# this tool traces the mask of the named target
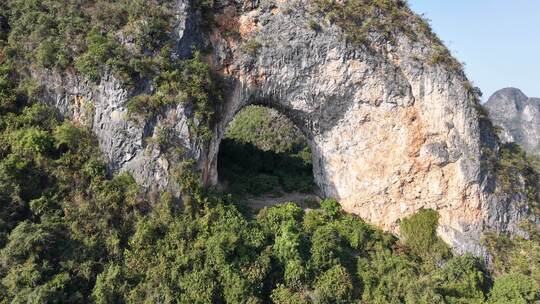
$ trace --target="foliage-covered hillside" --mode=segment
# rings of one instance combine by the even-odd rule
[[[291,303],[482,303],[532,303],[539,300],[538,277],[537,240],[507,240],[495,279],[476,258],[468,255],[451,257],[447,246],[435,235],[438,214],[428,209],[402,222],[403,241],[372,227],[355,216],[341,213],[339,204],[332,200],[325,200],[319,209],[306,212],[292,203],[264,209],[256,215],[241,213],[230,199],[206,193],[198,185],[197,176],[187,170],[179,177],[185,193],[183,207],[167,193],[162,193],[160,202],[150,207],[129,175],[108,176],[91,134],[83,128],[60,118],[55,110],[28,99],[23,84],[16,83],[17,75],[6,61],[1,64],[0,87],[0,205],[0,302],[7,303]]]
[[[155,84],[150,92],[146,92],[131,99],[127,106],[129,110],[131,118],[150,118],[158,114],[165,106],[189,101],[194,105],[195,119],[200,122],[196,133],[203,138],[209,138],[210,127],[214,118],[215,104],[219,102],[221,92],[219,84],[207,66],[201,62],[201,55],[198,51],[193,59],[183,60],[173,51],[175,44],[173,40],[175,1],[169,0],[134,1],[122,0],[114,1],[102,0],[80,1],[45,0],[9,0],[0,4],[0,43],[1,49],[0,58],[9,57],[15,60],[22,76],[32,71],[46,69],[62,73],[77,73],[94,83],[99,83],[103,75],[112,75],[126,86],[132,89],[143,81],[151,80]],[[194,1],[195,6],[204,13],[213,5],[213,1]]]
[[[103,73],[112,73],[128,84],[145,77],[157,83],[155,91],[132,99],[128,105],[131,115],[154,115],[161,106],[189,99],[194,101],[197,119],[205,121],[199,135],[208,134],[215,103],[220,101],[220,86],[197,52],[193,58],[181,61],[172,58],[169,38],[172,1],[111,1],[9,0],[0,2],[0,303],[397,303],[538,303],[540,299],[540,237],[536,227],[530,228],[530,239],[492,235],[486,238],[486,245],[494,252],[493,269],[488,269],[479,259],[469,255],[452,256],[448,247],[436,235],[438,214],[428,209],[401,222],[402,240],[369,225],[357,217],[341,212],[339,202],[329,199],[322,202],[320,208],[307,211],[292,203],[264,209],[256,214],[237,206],[230,195],[210,193],[201,187],[199,177],[186,160],[176,181],[182,190],[182,203],[169,193],[160,193],[158,201],[151,205],[130,174],[110,175],[93,136],[85,127],[63,119],[56,110],[43,104],[28,69],[73,70],[98,83]],[[235,162],[246,166],[232,170],[232,187],[263,174],[279,178],[277,184],[288,190],[302,190],[312,185],[309,159],[302,143],[278,142],[277,156],[252,148],[261,139],[276,139],[263,133],[255,139],[239,125],[230,131],[228,156],[222,157],[225,166]],[[351,31],[358,23],[343,23],[356,16],[354,8],[360,5],[394,11],[393,1],[347,1],[345,14],[334,16]],[[514,172],[524,165],[519,159],[502,163],[501,172]],[[336,7],[332,1],[316,1],[323,12],[336,14]],[[256,126],[273,126],[267,119],[250,121],[246,123]],[[193,1],[199,8],[208,8],[214,1]],[[349,36],[362,38],[364,34],[351,32]],[[539,174],[532,172],[530,176],[537,179]]]

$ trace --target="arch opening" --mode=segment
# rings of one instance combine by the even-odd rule
[[[309,141],[299,128],[288,118],[275,109],[260,105],[249,105],[240,110],[226,128],[225,134],[220,143],[217,162],[218,184],[220,189],[245,199],[254,207],[264,207],[255,205],[279,203],[293,200],[298,203],[313,204],[319,200],[317,187],[314,179],[311,148]],[[265,198],[265,202],[256,199]]]

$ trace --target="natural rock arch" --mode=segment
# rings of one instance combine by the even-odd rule
[[[221,120],[217,124],[208,152],[208,170],[203,174],[205,183],[213,184],[218,181],[216,167],[219,144],[227,125],[238,111],[250,104],[263,104],[282,112],[303,131],[312,147],[315,179],[324,196],[338,198],[345,209],[388,229],[395,229],[399,219],[422,208],[433,208],[441,211],[443,227],[448,228],[446,220],[477,221],[480,196],[477,181],[480,169],[467,170],[479,156],[479,142],[465,143],[467,139],[480,137],[467,132],[479,132],[478,127],[461,124],[468,116],[473,121],[475,113],[468,103],[468,92],[461,86],[464,80],[460,74],[452,75],[455,84],[439,83],[429,85],[449,86],[430,91],[428,97],[413,94],[413,85],[400,68],[374,54],[351,51],[339,39],[339,33],[309,37],[309,40],[318,47],[284,46],[277,55],[275,49],[262,48],[256,60],[258,65],[244,77],[236,80],[235,87],[227,99]],[[445,214],[442,203],[470,210],[460,210],[460,214]],[[444,92],[457,90],[462,96],[453,100]],[[264,56],[281,58],[281,60],[266,60]],[[469,158],[463,155],[474,151]],[[433,104],[423,105],[431,100]],[[425,117],[434,114],[439,117]],[[438,79],[428,78],[417,81]],[[308,68],[299,68],[305,64]]]
[[[316,30],[306,25],[311,17],[306,10],[282,10],[283,3],[274,7],[251,10],[239,16],[229,13],[227,20],[237,18],[241,37],[240,42],[221,37],[217,31],[210,35],[214,51],[210,61],[232,83],[206,155],[203,159],[203,182],[213,184],[217,181],[216,160],[220,141],[228,124],[237,112],[247,105],[256,103],[275,108],[286,115],[302,129],[311,144],[314,161],[314,177],[324,196],[337,198],[345,210],[359,215],[370,222],[392,231],[397,231],[400,219],[424,208],[436,209],[440,215],[439,234],[458,251],[470,251],[483,255],[480,238],[485,229],[514,230],[524,213],[513,203],[501,208],[501,199],[493,195],[488,174],[482,166],[481,129],[475,94],[463,72],[445,63],[427,63],[434,52],[432,37],[422,36],[412,39],[403,33],[394,33],[394,43],[375,43],[370,46],[355,46],[346,42],[342,29],[333,24]],[[258,42],[256,50],[242,49],[242,43]]]
[[[481,149],[487,134],[480,123],[475,96],[463,72],[444,62],[430,62],[433,55],[440,51],[434,48],[433,37],[422,33],[412,40],[405,32],[394,31],[392,43],[373,32],[369,44],[357,45],[347,43],[342,28],[331,23],[316,29],[307,25],[313,16],[308,8],[311,1],[269,1],[257,6],[258,1],[231,1],[216,18],[216,28],[206,36],[213,52],[206,60],[229,83],[224,102],[218,110],[212,139],[207,143],[192,132],[193,110],[191,104],[180,104],[165,108],[160,116],[139,125],[127,119],[126,103],[131,93],[111,77],[105,75],[98,85],[91,84],[79,75],[45,73],[34,75],[48,88],[43,99],[57,106],[64,115],[88,124],[96,135],[112,171],[129,171],[144,188],[178,192],[178,185],[171,180],[170,171],[174,165],[158,147],[145,145],[145,138],[156,135],[161,127],[167,127],[173,132],[186,155],[196,160],[202,174],[203,183],[210,185],[217,183],[217,157],[220,143],[228,124],[239,110],[250,104],[257,103],[278,109],[299,126],[309,140],[313,150],[315,179],[325,196],[338,198],[344,209],[388,230],[397,232],[400,219],[424,208],[432,208],[440,213],[439,234],[457,250],[485,254],[480,242],[483,231],[493,229],[499,231],[516,231],[520,220],[528,215],[520,196],[493,193],[493,174],[483,165]],[[175,28],[179,58],[189,53],[195,38],[205,36],[194,26],[199,18],[186,1],[181,0]],[[223,28],[231,24],[238,29],[238,35],[224,35]],[[292,10],[286,6],[298,5]],[[490,145],[496,150],[497,142]]]

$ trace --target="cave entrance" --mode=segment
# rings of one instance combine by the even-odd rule
[[[227,128],[225,135],[220,144],[217,167],[219,174],[219,185],[222,190],[236,195],[240,198],[249,201],[251,207],[258,207],[290,201],[307,205],[317,203],[318,199],[313,174],[312,156],[308,140],[296,126],[285,116],[273,109],[257,105],[251,105],[242,109],[234,118]]]

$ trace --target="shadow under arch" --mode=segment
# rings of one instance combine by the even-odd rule
[[[253,103],[239,110],[226,129],[225,135],[220,142],[217,160],[218,188],[237,194],[252,195],[259,196],[264,194],[283,195],[290,193],[299,193],[312,194],[317,192],[313,176],[312,155],[310,149],[310,144],[306,135],[290,118],[278,110],[261,103]]]

